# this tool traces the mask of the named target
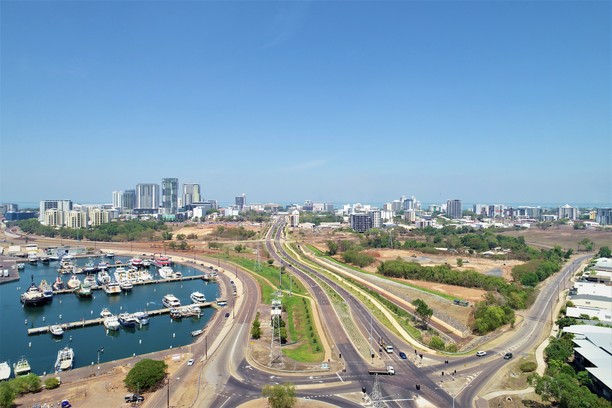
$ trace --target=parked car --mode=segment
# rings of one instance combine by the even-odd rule
[[[508,360],[512,358],[513,357],[513,353],[509,352],[507,352],[506,354],[505,352],[504,359]]]
[[[62,400],[61,403],[61,408],[70,408],[72,407],[69,401],[67,400]]]
[[[228,312],[226,313],[225,314],[225,318],[229,318],[230,317],[230,313]]]
[[[399,354],[400,358],[405,359],[407,359],[407,357],[405,353],[403,352],[399,352]]]
[[[476,354],[477,357],[481,357],[486,355],[488,353],[485,351],[477,351]]]
[[[188,366],[192,366],[194,363],[195,362],[194,359],[189,359],[187,364]]]
[[[125,402],[140,402],[144,401],[144,396],[137,394],[127,394],[124,398]]]

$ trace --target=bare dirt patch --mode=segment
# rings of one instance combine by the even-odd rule
[[[574,230],[573,226],[567,225],[549,227],[546,231],[539,228],[530,228],[525,230],[504,232],[503,235],[516,236],[524,236],[526,244],[542,248],[551,248],[555,245],[559,245],[565,249],[571,248],[578,251],[578,243],[585,238],[587,238],[594,242],[593,248],[596,250],[603,246],[612,246],[612,230],[607,231],[590,229],[580,230]]]
[[[456,286],[443,284],[432,282],[408,280],[404,280],[413,285],[428,289],[434,290],[440,292],[462,299],[467,300],[473,303],[480,301],[482,297],[486,292],[485,290],[472,288],[467,288]]]

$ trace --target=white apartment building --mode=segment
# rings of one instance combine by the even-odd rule
[[[39,207],[39,221],[44,224],[45,220],[45,212],[50,209],[57,209],[61,211],[68,211],[72,210],[72,205],[73,205],[71,200],[41,200]]]
[[[56,209],[47,209],[44,214],[44,224],[50,227],[62,227],[64,224],[64,211]]]
[[[573,207],[568,204],[558,208],[558,218],[560,219],[564,219],[575,220],[579,218],[580,214],[578,208]]]
[[[86,228],[88,219],[87,212],[83,211],[73,210],[67,212],[66,217],[66,225],[68,228],[72,228],[76,229],[81,228]]]
[[[299,224],[299,212],[296,208],[296,210],[293,210],[290,216],[289,215],[290,226],[293,227],[297,227]]]

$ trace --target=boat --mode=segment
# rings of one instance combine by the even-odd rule
[[[33,265],[36,265],[38,261],[38,256],[35,254],[29,254],[28,257],[28,262]]]
[[[133,288],[133,283],[128,279],[121,281],[119,285],[120,285],[121,290],[122,290],[126,292],[131,291]]]
[[[128,313],[122,313],[118,315],[118,320],[121,326],[131,328],[136,326],[137,322],[137,321],[132,314]]]
[[[100,285],[104,285],[107,284],[111,281],[111,277],[108,272],[104,269],[102,269],[99,273],[98,271],[97,280]]]
[[[81,284],[80,280],[78,278],[75,274],[73,274],[67,283],[67,287],[70,289],[74,289],[78,288]]]
[[[48,257],[50,261],[60,261],[61,258],[57,255],[50,254]]]
[[[206,300],[205,295],[201,293],[196,291],[197,292],[193,292],[190,296],[190,300],[191,299],[193,303],[202,303],[206,302]]]
[[[115,255],[114,252],[107,252],[106,255],[107,258],[114,258]]]
[[[113,295],[120,294],[121,292],[121,288],[118,282],[110,282],[104,286],[104,291],[105,291],[107,295]]]
[[[51,300],[54,294],[51,285],[48,284],[46,280],[42,279],[39,288],[43,293],[43,294],[47,300]]]
[[[40,306],[45,304],[50,300],[44,294],[42,290],[34,284],[32,276],[32,282],[30,286],[25,293],[21,294],[20,298],[21,302],[24,306]]]
[[[0,381],[2,381],[6,380],[10,377],[11,373],[11,369],[8,363],[6,362],[1,362],[0,365]]]
[[[50,262],[50,257],[45,255],[44,255],[40,257],[40,261],[44,264],[49,264]]]
[[[184,316],[183,315],[180,310],[176,309],[171,309],[170,312],[170,317],[173,319],[180,319]]]
[[[103,323],[106,329],[111,330],[118,330],[120,326],[120,324],[117,316],[112,315],[105,318]]]
[[[21,359],[13,366],[13,370],[15,374],[15,376],[19,376],[26,375],[31,371],[31,368],[26,358],[25,357],[21,357]]]
[[[100,313],[100,317],[104,318],[112,316],[112,314],[109,310],[108,308],[103,308],[101,312]]]
[[[94,262],[92,261],[94,260],[89,260],[85,265],[82,270],[86,273],[91,273],[96,271],[96,267]]]
[[[140,325],[147,325],[149,322],[149,317],[148,313],[139,311],[134,313],[133,316]]]
[[[179,271],[175,271],[174,274],[174,278],[182,278],[182,273]]]
[[[172,262],[171,261],[169,257],[165,256],[161,256],[154,259],[154,265],[160,268],[164,266],[170,266]]]
[[[181,304],[180,305],[180,300],[172,294],[168,294],[163,297],[162,302],[163,305],[169,308],[179,307]]]
[[[84,278],[83,282],[83,286],[86,287],[97,288],[98,284],[97,284],[95,276],[93,274],[89,274]]]
[[[109,266],[108,262],[104,261],[100,261],[97,266],[98,270],[102,271],[108,269],[109,267]]]
[[[143,260],[139,258],[134,258],[130,259],[129,263],[133,266],[137,268],[143,267]]]
[[[159,268],[158,272],[161,278],[164,279],[174,278],[174,273],[173,269],[169,266],[164,266],[160,268]]]
[[[191,336],[195,337],[201,335],[203,332],[203,330],[199,329],[191,332]]]
[[[75,273],[76,273],[76,268],[74,264],[69,260],[62,260],[58,269],[58,273],[62,274]]]
[[[56,372],[68,370],[72,368],[73,366],[74,352],[72,348],[66,347],[60,350],[59,350],[55,364],[55,368]]]
[[[17,264],[17,269],[20,270],[24,270],[25,266],[25,263],[20,262],[18,263]]]
[[[53,290],[58,291],[65,289],[65,286],[63,282],[59,276],[58,276],[52,286]]]
[[[144,259],[142,262],[142,266],[145,268],[149,268],[153,262],[151,261],[153,260],[148,259]]]
[[[182,316],[183,317],[190,317],[195,316],[199,317],[201,313],[200,307],[196,305],[185,305],[187,306],[182,306],[178,309]]]
[[[80,285],[78,289],[75,292],[76,296],[80,298],[91,298],[92,296],[91,287],[87,286]]]
[[[50,333],[55,336],[61,336],[65,333],[64,332],[63,328],[59,325],[51,325],[49,329]]]
[[[64,260],[66,261],[73,260],[74,258],[74,256],[68,253],[65,253],[62,257],[63,262]]]

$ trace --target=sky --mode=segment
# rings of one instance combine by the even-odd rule
[[[227,1],[2,1],[0,5],[0,202],[24,202],[64,198],[83,203],[109,203],[114,190],[133,189],[137,183],[160,183],[162,177],[177,177],[181,183],[200,183],[204,197],[230,203],[234,196],[245,193],[249,202],[383,202],[414,195],[422,202],[439,203],[451,198],[488,203],[612,203],[612,158],[611,3],[607,1],[430,1],[323,1],[305,2]]]

